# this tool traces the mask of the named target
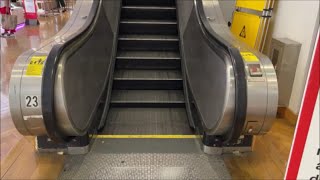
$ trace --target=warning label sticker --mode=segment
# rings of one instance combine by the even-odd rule
[[[254,53],[248,52],[240,52],[241,55],[246,62],[259,62],[259,61],[258,57],[253,54]]]
[[[33,56],[31,59],[31,60],[28,65],[26,71],[26,75],[29,76],[41,76],[42,74],[43,69],[45,60],[46,60],[47,56]]]
[[[244,25],[239,35],[240,37],[245,38],[246,38],[246,30]]]
[[[253,48],[255,48],[256,44],[256,43],[260,43],[257,41],[260,25],[261,19],[259,16],[241,12],[234,11],[233,20],[231,28],[231,32],[241,41],[246,43],[248,45]]]

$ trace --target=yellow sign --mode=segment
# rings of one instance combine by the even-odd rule
[[[264,7],[265,9],[266,4],[266,0],[237,0],[236,3],[236,7],[239,7],[251,9],[259,11],[263,11]]]
[[[258,35],[260,23],[260,17],[255,15],[235,11],[234,13],[233,20],[231,28],[232,33],[239,38],[239,39],[247,44],[253,48],[255,47],[256,39]]]
[[[259,61],[258,57],[253,54],[254,53],[248,52],[240,52],[241,55],[246,62],[259,62]]]
[[[30,61],[27,67],[26,71],[26,75],[29,76],[41,76],[42,74],[43,69],[45,60],[46,60],[47,56],[33,56]]]

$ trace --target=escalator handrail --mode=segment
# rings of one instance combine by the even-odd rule
[[[42,85],[42,110],[44,123],[46,128],[48,137],[58,142],[68,141],[71,138],[66,136],[58,129],[56,122],[56,118],[54,106],[54,88],[57,70],[60,59],[66,49],[75,42],[76,42],[84,35],[90,31],[90,27],[94,26],[94,21],[98,15],[98,9],[101,4],[101,0],[94,0],[89,14],[86,18],[86,21],[82,27],[75,33],[71,35],[65,39],[64,43],[60,43],[53,46],[49,54],[48,54],[45,66],[43,70]]]
[[[235,82],[235,99],[234,118],[232,127],[231,131],[224,135],[223,138],[224,143],[235,143],[241,135],[245,122],[246,118],[247,104],[247,85],[245,69],[245,65],[241,55],[240,54],[239,50],[226,41],[215,32],[212,28],[205,14],[202,0],[194,0],[196,11],[201,29],[204,34],[205,38],[207,38],[207,41],[211,48],[219,49],[225,53],[230,59],[232,63],[233,67]]]

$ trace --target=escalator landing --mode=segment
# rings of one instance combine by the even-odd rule
[[[203,153],[199,144],[198,139],[191,138],[189,139],[95,139],[90,152],[86,155],[79,155],[67,156],[64,169],[59,178],[60,180],[67,179],[231,179],[230,175],[224,164],[222,157],[218,155],[208,155]]]
[[[175,1],[169,0],[124,0],[120,20],[117,52],[114,72],[110,106],[106,120],[105,127],[93,141],[89,154],[67,156],[64,169],[59,179],[195,179],[231,179],[229,174],[220,155],[207,155],[201,149],[201,142],[190,127],[185,106],[185,99],[183,85],[183,76],[181,66],[181,61]]]

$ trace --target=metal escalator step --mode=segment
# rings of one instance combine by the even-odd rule
[[[130,34],[128,35],[120,35],[118,39],[118,49],[121,50],[159,50],[163,51],[168,50],[179,50],[179,40],[178,36],[170,35],[136,35]]]
[[[167,51],[118,51],[116,63],[116,68],[119,69],[174,69],[181,69],[181,63],[180,56],[178,52],[179,51],[171,51],[173,52]]]
[[[131,34],[127,35],[121,35],[119,36],[119,40],[139,40],[143,41],[141,40],[148,41],[179,41],[179,39],[177,35],[134,35]]]
[[[154,20],[128,19],[126,20],[121,20],[120,23],[120,27],[119,31],[120,35],[123,34],[152,34],[171,35],[176,35],[178,34],[177,25],[177,21],[175,20]]]
[[[117,55],[117,59],[173,59],[180,60],[180,55],[179,51],[141,51],[118,51]]]
[[[171,107],[169,108],[176,107],[185,107],[184,96],[183,91],[181,90],[114,90],[112,93],[111,106],[114,107],[144,107],[148,108],[153,107]]]
[[[175,6],[175,0],[123,0],[123,6]]]
[[[119,69],[151,69],[155,70],[156,69],[163,70],[168,69],[166,70],[172,69],[170,70],[180,69],[181,67],[181,62],[179,58],[179,60],[173,59],[117,59],[116,64],[116,68]]]
[[[134,89],[139,90],[179,90],[183,88],[181,71],[177,70],[116,70],[114,74],[114,82],[113,89],[132,90]]]
[[[121,14],[121,18],[126,19],[155,19],[164,20],[168,19],[171,20],[175,20],[176,18],[176,7],[170,6],[123,6],[122,9]]]
[[[108,114],[106,127],[101,134],[108,134],[137,135],[144,135],[149,134],[154,135],[163,134],[161,135],[168,134],[172,135],[177,134],[193,134],[189,126],[186,112],[185,108],[111,108]]]
[[[115,71],[114,79],[117,80],[160,80],[158,81],[165,80],[182,80],[181,71],[175,70],[119,70]]]

